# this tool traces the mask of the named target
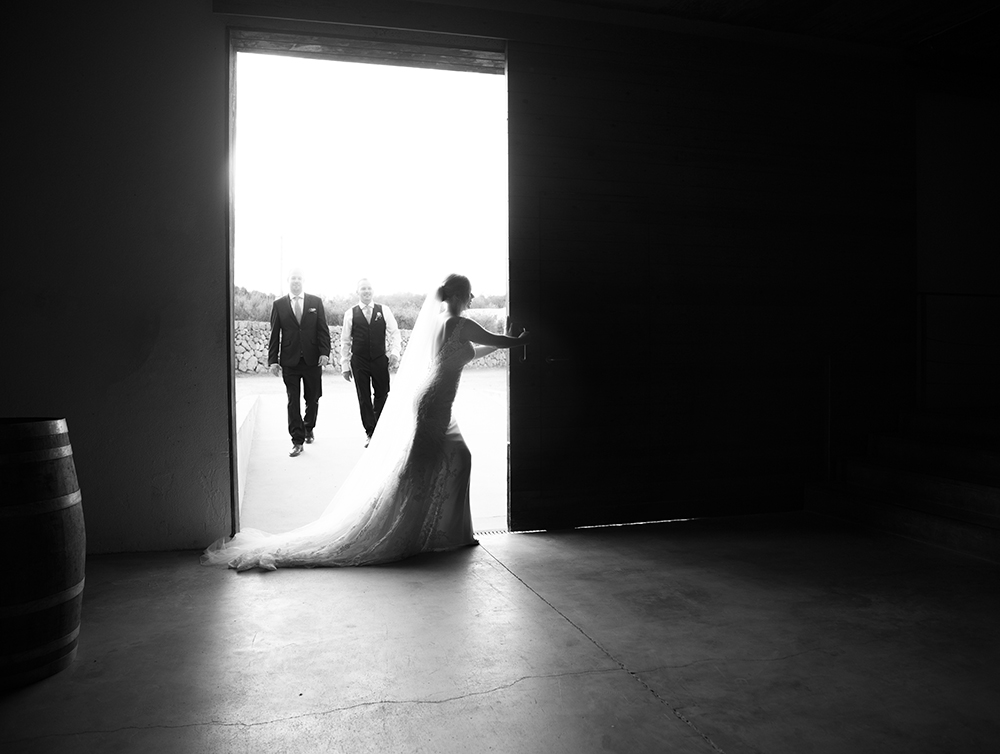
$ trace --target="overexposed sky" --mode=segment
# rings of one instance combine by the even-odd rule
[[[354,291],[357,278],[368,277],[378,293],[425,292],[451,271],[470,276],[476,294],[507,293],[507,86],[504,76],[318,60],[240,52],[237,57],[235,285],[281,295],[287,290],[287,275],[296,265],[304,270],[306,292],[330,296]]]

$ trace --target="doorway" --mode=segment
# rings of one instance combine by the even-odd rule
[[[324,298],[334,351],[338,351],[342,314],[356,302],[356,281],[364,276],[373,282],[377,300],[390,306],[405,331],[423,295],[451,271],[469,275],[477,295],[475,315],[502,327],[507,295],[507,196],[506,83],[503,76],[482,76],[480,69],[455,70],[261,52],[257,36],[244,41],[236,34],[232,57],[234,130],[231,252],[233,260],[236,424],[235,465],[238,478],[237,526],[283,531],[311,520],[323,509],[365,448],[353,387],[342,379],[339,364],[326,368],[315,441],[300,458],[289,459],[282,381],[266,372],[266,341],[271,300],[287,292],[287,276],[294,267],[305,271],[305,290]],[[507,374],[503,365],[467,369],[455,411],[474,456],[472,507],[477,531],[507,529]]]

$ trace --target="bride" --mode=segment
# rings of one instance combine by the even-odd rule
[[[235,569],[367,565],[399,560],[423,552],[448,550],[475,544],[469,502],[471,455],[451,414],[462,370],[473,359],[499,349],[526,345],[528,334],[525,330],[518,337],[490,333],[462,314],[473,298],[469,278],[453,274],[425,301],[412,332],[404,357],[370,446],[318,520],[286,533],[272,535],[253,529],[243,530],[231,539],[221,538],[207,549],[201,559],[204,565],[224,565]]]

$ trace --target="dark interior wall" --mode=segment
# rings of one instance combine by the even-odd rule
[[[917,97],[916,124],[918,285],[922,302],[924,371],[923,398],[929,407],[1000,407],[1000,358],[997,346],[1000,330],[1000,191],[997,180],[1000,156],[996,133],[1000,112],[994,79],[986,87],[964,86],[950,90],[946,84],[960,80],[953,73],[937,82],[935,87],[920,86]]]
[[[13,204],[8,208],[2,294],[13,321],[4,340],[12,365],[4,371],[0,416],[66,416],[82,493],[90,552],[194,548],[228,531],[230,506],[227,287],[227,57],[224,21],[212,15],[209,1],[161,3],[38,4],[23,8],[13,71],[16,136],[7,146],[14,163],[8,178]]]
[[[800,482],[822,471],[827,393],[832,394],[834,443],[849,444],[910,397],[914,281],[910,101],[888,61],[748,39],[557,22],[530,16],[419,3],[228,3],[188,0],[161,4],[115,3],[52,15],[37,10],[34,26],[48,30],[50,47],[23,58],[22,118],[13,174],[18,185],[3,293],[20,320],[8,342],[19,363],[5,375],[3,415],[60,415],[69,419],[92,552],[195,548],[228,531],[230,507],[227,206],[227,23],[257,24],[254,18],[212,13],[238,4],[301,18],[498,36],[510,40],[511,314],[538,335],[527,360],[512,367],[511,450],[515,526],[550,526],[797,507]]]
[[[922,90],[917,93],[916,123],[917,143],[917,178],[919,286],[922,291],[992,294],[1000,294],[1000,226],[997,209],[1000,205],[1000,185],[997,180],[1000,151],[996,132],[1000,117],[1000,107],[994,90],[977,97],[969,94]]]

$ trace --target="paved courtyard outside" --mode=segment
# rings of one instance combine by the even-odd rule
[[[269,374],[236,375],[236,400],[257,396],[256,418],[245,488],[241,493],[241,528],[255,528],[270,532],[285,531],[315,519],[330,500],[364,451],[364,436],[353,384],[333,372],[324,374],[314,444],[306,445],[304,454],[294,459],[288,456],[291,444],[286,425],[284,384],[280,378]],[[465,369],[453,411],[472,454],[471,506],[475,531],[506,530],[507,484],[506,444],[507,438],[507,399],[506,368]]]

